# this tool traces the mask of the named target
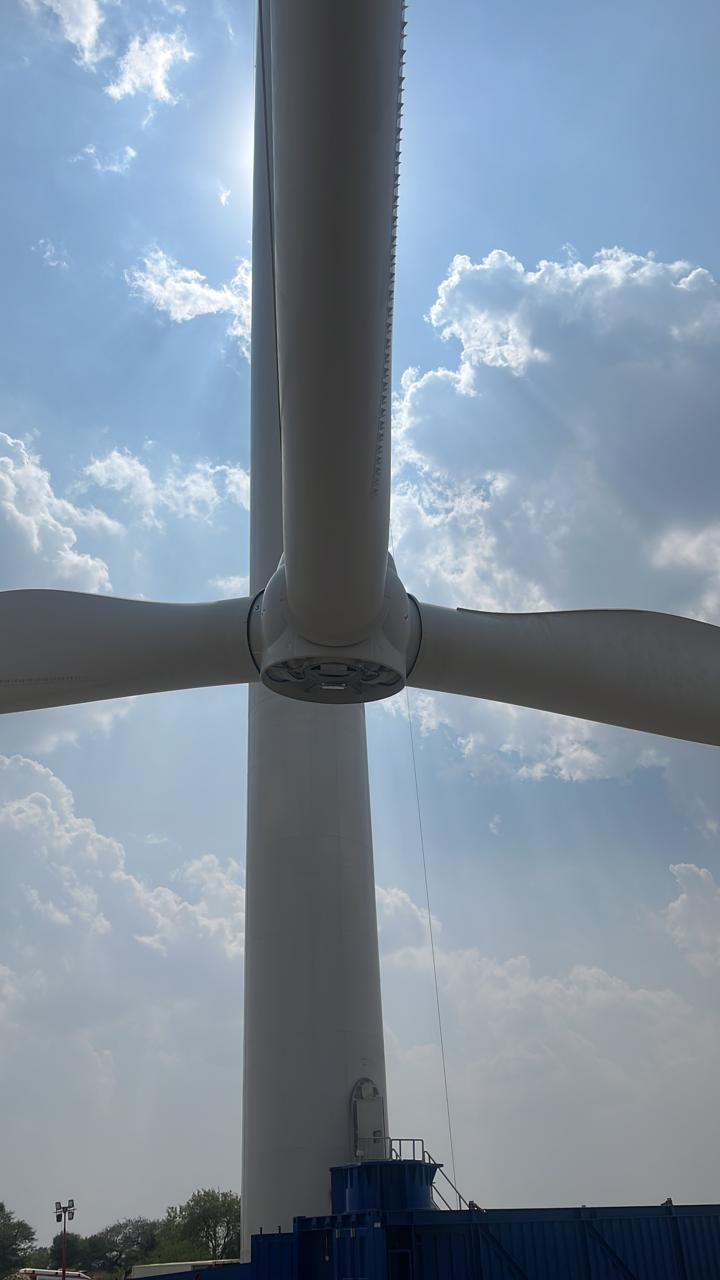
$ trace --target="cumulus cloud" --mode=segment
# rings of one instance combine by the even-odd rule
[[[690,964],[705,977],[711,977],[720,972],[720,886],[716,883],[710,870],[691,863],[682,863],[669,867],[681,891],[678,897],[666,907],[663,917],[666,927],[675,944],[685,953]]]
[[[94,504],[86,505],[59,495],[40,457],[28,443],[0,431],[0,590],[31,587],[58,587],[95,592],[112,590],[107,561],[79,548],[81,535],[108,537],[114,540],[126,534],[126,524]],[[164,516],[210,522],[224,502],[249,509],[250,485],[248,472],[239,465],[199,461],[187,466],[174,456],[164,473],[157,477],[146,464],[129,450],[112,449],[83,468],[83,479],[71,487],[76,499],[91,486],[119,494],[143,525],[162,530]]]
[[[125,277],[133,293],[142,298],[157,310],[166,313],[175,323],[182,323],[200,316],[223,313],[230,317],[227,333],[236,339],[244,355],[249,358],[251,307],[251,271],[249,262],[242,260],[230,282],[217,288],[211,286],[199,271],[182,267],[157,247],[148,251],[141,265],[126,271]]]
[[[56,494],[49,473],[28,444],[0,431],[0,538],[3,554],[0,558],[2,589],[36,586],[62,586],[69,589],[105,592],[110,589],[109,569],[104,560],[78,549],[78,536],[83,531],[117,536],[124,532],[122,524],[94,506],[79,506]]]
[[[73,158],[74,162],[86,160],[90,163],[95,171],[99,173],[126,174],[132,162],[137,156],[137,152],[131,145],[125,145],[120,152],[104,157],[98,154],[95,144],[88,144]]]
[[[231,195],[230,189],[225,188],[221,185],[218,190],[218,199],[222,207],[226,207],[229,203]]]
[[[638,986],[597,966],[579,964],[559,975],[537,972],[528,956],[491,957],[477,947],[455,948],[439,944],[436,949],[460,1187],[483,1204],[516,1204],[661,1202],[670,1177],[677,1199],[701,1200],[710,1194],[715,1139],[704,1129],[715,1093],[713,1062],[720,1046],[720,1018],[694,1007],[671,990]],[[441,1064],[432,1021],[432,966],[428,940],[399,937],[393,947],[384,946],[384,1005],[388,1034],[392,1127],[403,1132],[417,1132],[420,1117],[433,1155],[448,1160]],[[426,1038],[418,1038],[418,1010],[429,1010]],[[520,1150],[524,1158],[508,1160],[507,1152]],[[413,1009],[416,1025],[405,1014]]]
[[[0,756],[0,824],[6,836],[3,842],[8,892],[20,896],[31,912],[62,930],[72,925],[73,940],[68,944],[80,960],[89,937],[101,942],[112,933],[120,935],[122,949],[131,951],[138,943],[165,955],[194,941],[211,941],[230,960],[242,954],[244,894],[238,865],[231,860],[223,864],[213,855],[203,855],[185,862],[174,875],[175,886],[149,883],[129,872],[123,846],[98,832],[92,820],[77,815],[72,793],[52,771],[33,760],[18,756]],[[5,900],[5,938],[15,939],[17,926],[11,924],[14,914]],[[35,947],[34,964],[44,964],[40,951],[52,954],[46,940]],[[22,951],[15,956],[16,973],[23,968]],[[44,973],[48,981],[55,977],[51,972]],[[92,983],[91,972],[84,979]]]
[[[440,287],[427,319],[454,358],[431,370],[407,369],[394,404],[394,477],[392,523],[398,566],[409,588],[421,598],[444,604],[513,612],[571,608],[646,608],[717,620],[720,600],[716,476],[720,470],[720,440],[714,424],[720,392],[720,289],[709,272],[683,261],[665,262],[613,248],[597,253],[590,263],[541,261],[533,270],[499,249],[478,263],[457,255]],[[435,725],[452,734],[470,767],[507,770],[530,780],[552,775],[569,780],[617,776],[642,766],[665,766],[675,748],[668,742],[533,712],[448,698],[424,704],[425,728]]]
[[[720,314],[717,286],[711,275],[685,261],[659,262],[651,255],[632,254],[618,247],[599,251],[589,265],[574,259],[563,263],[544,260],[533,270],[527,270],[520,261],[502,250],[493,250],[480,264],[463,255],[455,256],[428,317],[443,339],[459,338],[463,349],[461,367],[467,386],[474,386],[474,370],[485,364],[524,374],[532,363],[552,361],[559,355],[562,322],[571,319],[590,328],[594,338],[594,350],[585,354],[586,362],[605,364],[608,356],[622,364],[631,353],[618,350],[618,333],[633,340],[633,354],[652,355],[658,343],[667,352],[677,341],[717,339]]]
[[[712,278],[682,262],[669,264],[615,250],[599,253],[591,264],[542,262],[533,272],[506,254],[494,251],[479,265],[457,256],[430,312],[431,323],[442,338],[459,349],[456,368],[406,372],[395,410],[401,485],[406,461],[456,488],[473,481],[487,501],[487,523],[499,541],[497,560],[524,570],[523,577],[551,591],[558,608],[577,602],[593,553],[596,589],[607,595],[612,568],[616,595],[627,597],[630,573],[637,579],[635,604],[673,596],[677,579],[659,572],[650,539],[681,525],[683,515],[715,514],[713,487],[705,476],[720,452],[711,424],[718,378],[713,352],[720,333],[720,292]],[[543,352],[543,361],[498,359],[504,338],[489,346],[485,331],[512,324],[526,332],[530,346]],[[426,513],[436,506],[421,495]]]
[[[194,55],[187,45],[184,33],[178,30],[170,34],[154,32],[143,39],[137,36],[132,39],[126,51],[119,60],[117,66],[117,78],[105,88],[105,92],[116,101],[140,92],[161,103],[174,105],[178,99],[171,93],[168,83],[168,77],[175,64],[189,62]]]
[[[392,519],[393,543],[407,563],[416,592],[423,598],[435,602],[492,610],[512,609],[530,611],[550,607],[540,584],[522,576],[513,565],[503,562],[500,539],[493,517],[506,498],[509,483],[506,477],[492,473],[456,478],[433,468],[416,455],[398,469],[393,490]],[[413,395],[407,377],[403,384],[411,400]]]
[[[471,370],[476,363],[510,369],[514,373],[524,373],[531,361],[545,361],[549,356],[539,347],[532,344],[531,325],[524,319],[522,301],[526,274],[522,263],[503,251],[494,249],[482,263],[474,264],[465,255],[457,255],[453,261],[448,275],[439,287],[437,299],[430,310],[429,318],[444,340],[455,336],[463,343],[463,384],[467,390],[472,386]],[[483,298],[484,306],[466,305],[466,295],[474,296],[478,291]],[[479,289],[473,289],[474,276],[480,279]]]
[[[210,521],[224,500],[249,508],[249,475],[239,466],[198,462],[185,471],[176,458],[161,479],[155,479],[147,465],[131,452],[114,448],[103,457],[94,460],[84,468],[85,482],[120,494],[127,505],[134,509],[141,523],[150,528],[162,529],[164,515],[203,521]]]
[[[124,847],[77,811],[72,793],[56,774],[30,759],[0,756],[0,834],[2,891],[0,907],[0,1005],[4,1089],[31,1100],[33,1124],[50,1122],[58,1141],[72,1150],[78,1176],[93,1143],[110,1144],[124,1167],[135,1156],[141,1188],[153,1206],[159,1195],[151,1189],[161,1170],[162,1199],[184,1189],[191,1173],[180,1149],[172,1159],[178,1181],[167,1194],[168,1154],[178,1147],[174,1133],[187,1096],[196,1094],[200,1071],[204,1087],[183,1124],[184,1136],[207,1168],[210,1160],[207,1130],[240,1122],[233,1109],[240,1049],[244,892],[241,871],[235,861],[200,852],[180,860],[175,872],[154,877],[131,868]],[[6,1160],[22,1154],[29,1116],[19,1108],[4,1119],[3,1148]],[[102,1221],[110,1188],[105,1177],[102,1189],[86,1188],[88,1220]],[[123,1212],[130,1210],[139,1189],[123,1187],[124,1173],[107,1173]],[[66,1116],[76,1131],[70,1144],[63,1135]],[[42,1182],[53,1173],[33,1168],[31,1177]],[[81,1107],[86,1123],[77,1130],[77,1107]],[[37,1200],[37,1182],[28,1198]]]
[[[106,54],[99,44],[100,28],[103,20],[98,0],[24,0],[25,5],[30,11],[37,13],[43,8],[53,14],[65,39],[75,46],[80,64],[90,68]]]

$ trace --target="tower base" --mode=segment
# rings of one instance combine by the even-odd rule
[[[487,1210],[447,1210],[435,1208],[431,1190],[438,1165],[426,1160],[369,1161],[331,1169],[332,1213],[321,1217],[296,1217],[292,1231],[254,1235],[250,1263],[183,1264],[176,1275],[163,1274],[163,1280],[201,1280],[618,1280],[619,1275],[644,1280],[707,1280],[720,1274],[720,1205],[625,1207]],[[144,1266],[132,1280],[159,1272]]]

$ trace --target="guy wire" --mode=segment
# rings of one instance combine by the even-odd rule
[[[409,689],[406,683],[405,691],[413,776],[424,883],[432,964],[435,1000],[442,1068],[449,1142],[453,1180],[453,1184],[457,1187],[457,1180],[453,1133],[449,1095],[444,1038],[432,918],[423,823],[418,778],[415,744]],[[390,537],[393,559],[395,559],[394,536],[390,524]]]

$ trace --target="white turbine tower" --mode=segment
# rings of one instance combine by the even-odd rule
[[[250,685],[243,1163],[244,1232],[291,1227],[293,1215],[329,1211],[329,1165],[383,1154],[386,1121],[384,1059],[363,703],[411,686],[498,700],[704,743],[720,744],[720,628],[657,613],[616,610],[507,615],[434,607],[408,597],[388,553],[390,470],[390,354],[404,0],[259,0],[253,243],[251,597],[196,605],[159,604],[57,591],[17,591],[0,594],[0,710],[8,712],[181,688],[246,682]]]

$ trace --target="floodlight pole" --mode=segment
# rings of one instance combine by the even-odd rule
[[[66,1280],[67,1260],[67,1218],[74,1219],[75,1205],[74,1199],[69,1199],[65,1206],[60,1202],[55,1202],[55,1216],[57,1224],[62,1220],[62,1237],[61,1264],[62,1280]]]
[[[252,1234],[291,1228],[294,1215],[318,1215],[330,1212],[329,1166],[354,1160],[360,1144],[366,1156],[384,1155],[386,1089],[364,708],[318,706],[279,697],[257,682],[249,688],[247,866],[246,883],[243,1143],[243,1258],[248,1259]],[[271,109],[269,78],[269,3],[260,0],[255,123],[251,417],[251,592],[262,591],[282,555],[281,446],[268,169],[272,165],[271,138],[265,123]]]

